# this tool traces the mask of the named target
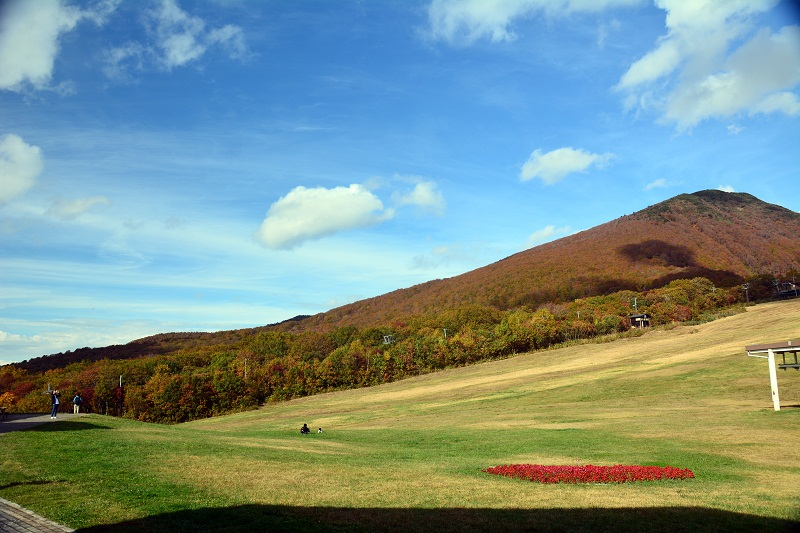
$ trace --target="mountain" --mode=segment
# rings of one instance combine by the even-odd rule
[[[268,329],[295,332],[314,330],[325,331],[348,325],[367,327],[389,325],[411,315],[433,313],[464,305],[476,304],[504,310],[525,306],[535,308],[543,304],[562,302],[629,289],[639,291],[660,287],[676,279],[706,277],[721,287],[729,287],[758,276],[783,276],[789,273],[800,273],[800,214],[776,205],[766,203],[748,194],[707,190],[689,194],[684,194],[596,227],[516,254],[492,264],[452,278],[432,281],[360,301],[311,316],[299,316],[280,323],[262,327],[212,333],[164,333],[120,345],[101,348],[85,348],[14,364],[29,371],[42,371],[85,360],[122,359],[169,353],[201,346],[230,344]]]
[[[326,329],[344,325],[368,326],[387,323],[409,315],[434,312],[459,305],[477,304],[506,309],[522,306],[536,307],[547,302],[561,302],[623,290],[643,290],[659,287],[679,278],[705,277],[722,287],[731,287],[758,275],[780,276],[800,270],[800,214],[777,205],[766,203],[749,194],[706,190],[688,194],[682,194],[660,203],[585,231],[521,252],[482,268],[451,278],[432,281],[340,307],[291,324],[293,330]]]

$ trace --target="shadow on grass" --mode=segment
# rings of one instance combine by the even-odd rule
[[[0,485],[0,490],[11,488],[19,486],[28,486],[45,485],[59,482],[58,481],[44,480],[32,480],[34,481],[15,482],[9,483],[5,485]]]
[[[112,429],[108,426],[106,426],[89,422],[66,420],[68,421],[60,421],[56,423],[48,423],[40,424],[20,430],[20,431],[41,432],[55,432],[74,431],[97,430],[105,430]]]
[[[299,507],[262,505],[244,505],[225,508],[208,508],[180,511],[125,522],[79,529],[79,533],[116,532],[224,532],[253,531],[454,531],[557,531],[570,532],[591,531],[706,532],[800,532],[800,522],[796,521],[762,517],[707,508],[686,507],[602,509],[598,508],[525,510],[519,509],[422,509]]]

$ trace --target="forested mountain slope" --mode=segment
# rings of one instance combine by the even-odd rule
[[[719,286],[731,287],[758,275],[781,276],[800,269],[800,214],[779,206],[766,203],[748,194],[706,190],[676,197],[585,231],[524,251],[482,268],[451,278],[433,281],[357,302],[290,324],[294,330],[325,328],[350,324],[363,326],[386,323],[404,316],[429,313],[464,304],[488,305],[505,310],[525,305],[534,308],[547,302],[564,302],[579,298],[625,290],[645,290],[662,286],[676,279],[704,276]]]
[[[309,317],[299,316],[280,323],[261,327],[211,333],[164,333],[122,345],[99,348],[81,348],[70,352],[37,358],[13,365],[24,370],[39,372],[82,361],[122,360],[214,346],[233,346],[265,331],[300,332],[328,332],[344,326],[373,327],[393,327],[413,317],[429,316],[469,305],[480,306],[504,311],[524,307],[534,310],[543,304],[571,302],[576,299],[628,290],[641,292],[661,287],[674,280],[706,277],[718,287],[732,287],[761,276],[761,283],[754,283],[749,294],[752,298],[769,297],[773,279],[800,273],[800,214],[776,205],[766,203],[748,194],[708,190],[679,196],[588,230],[518,253],[495,263],[452,278],[432,281],[347,305]]]

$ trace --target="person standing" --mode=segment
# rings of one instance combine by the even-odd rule
[[[51,419],[56,419],[60,401],[59,402],[60,393],[57,389],[51,392],[51,403],[52,407],[51,414]]]
[[[80,410],[80,406],[82,405],[82,400],[80,392],[79,391],[73,399],[73,410],[74,414],[79,414]]]

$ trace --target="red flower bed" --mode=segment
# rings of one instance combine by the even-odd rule
[[[683,479],[694,478],[694,473],[689,469],[681,469],[668,466],[663,467],[651,466],[628,466],[624,465],[604,466],[587,465],[583,466],[555,465],[551,466],[526,464],[493,466],[482,471],[488,473],[543,483],[620,483],[640,481],[651,481],[669,479]]]

